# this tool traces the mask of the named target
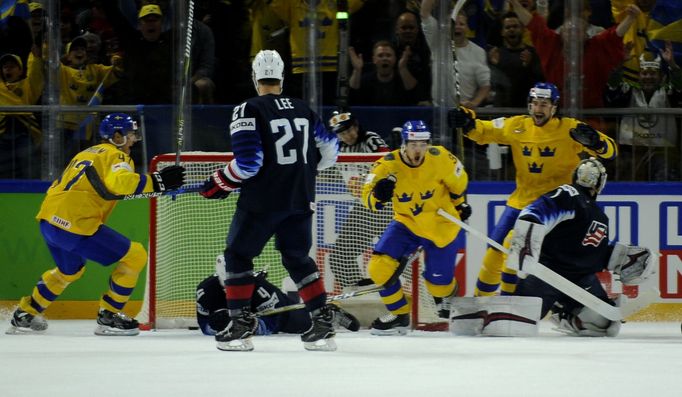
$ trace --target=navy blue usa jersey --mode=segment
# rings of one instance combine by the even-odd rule
[[[581,188],[570,185],[562,185],[554,191],[542,196],[523,209],[519,215],[520,220],[538,221],[547,227],[547,233],[543,241],[540,257],[540,262],[564,276],[572,280],[588,274],[598,272],[606,268],[612,250],[608,238],[608,218],[598,205],[595,200],[589,197]]]
[[[235,157],[225,171],[241,184],[241,191],[238,201],[238,206],[246,211],[259,212],[298,210],[309,210],[315,199],[315,178],[318,170],[330,167],[336,160],[338,152],[338,140],[335,134],[327,130],[319,117],[300,99],[279,95],[268,94],[250,99],[234,108],[230,130],[232,147]]]
[[[196,303],[197,321],[202,332],[207,335],[213,335],[226,327],[228,322],[226,297],[224,288],[217,275],[212,275],[201,281],[196,290]],[[310,327],[311,321],[308,313],[304,308],[274,315],[260,317],[257,335],[266,335],[279,332],[292,333],[302,333]],[[298,303],[292,300],[282,291],[266,280],[264,273],[257,273],[255,279],[255,286],[251,300],[250,310],[254,313]]]

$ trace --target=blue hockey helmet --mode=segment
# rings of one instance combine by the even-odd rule
[[[137,132],[137,123],[128,115],[124,113],[113,113],[104,117],[100,124],[99,130],[99,134],[102,139],[112,139],[115,133],[118,132],[125,136],[130,132]]]
[[[560,98],[559,90],[554,84],[546,82],[539,82],[534,85],[529,92],[528,99],[529,103],[533,98],[539,98],[550,99],[553,104],[557,105]]]
[[[421,140],[431,140],[431,133],[425,123],[421,120],[409,120],[403,124],[401,131],[401,136],[403,145],[408,141]]]

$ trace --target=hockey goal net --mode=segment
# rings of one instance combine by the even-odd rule
[[[238,191],[224,200],[208,200],[195,193],[151,199],[150,240],[148,277],[143,309],[138,318],[153,328],[181,328],[195,326],[195,290],[199,282],[214,272],[216,256],[223,252],[231,218],[235,210],[238,196]],[[374,244],[392,217],[390,208],[377,213],[366,210],[359,201],[362,183],[373,162],[381,156],[377,154],[341,154],[336,165],[319,173],[317,180],[316,203],[313,230],[313,245],[310,255],[316,261],[329,295],[337,294],[355,286],[358,281],[367,277],[367,265]],[[411,299],[414,326],[421,329],[442,328],[442,321],[436,315],[436,307],[419,276],[422,261],[417,260],[401,276],[404,290]],[[225,166],[232,158],[231,153],[188,152],[181,155],[181,163],[186,169],[186,184],[200,184],[215,170]],[[254,262],[256,270],[267,269],[269,282],[279,286],[287,275],[272,239]],[[159,155],[152,162],[152,172],[175,163],[175,154]],[[372,294],[371,299],[380,304],[378,294]]]

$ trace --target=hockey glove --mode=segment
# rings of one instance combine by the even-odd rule
[[[455,207],[455,208],[458,212],[462,221],[467,221],[465,220],[469,219],[472,214],[472,209],[471,207],[468,203],[464,202]]]
[[[450,128],[462,128],[464,134],[466,134],[470,131],[475,128],[475,123],[476,115],[474,111],[465,107],[461,106],[456,109],[450,109],[448,112],[448,124]]]
[[[223,170],[217,170],[205,181],[200,194],[204,197],[210,199],[224,199],[228,197],[231,192],[240,186],[236,184],[233,181],[229,180]]]
[[[175,165],[171,165],[157,172],[151,173],[154,192],[163,192],[163,191],[176,189],[180,187],[184,184],[185,176],[185,169],[183,166]]]
[[[396,183],[395,177],[391,176],[385,178],[378,181],[374,187],[373,192],[375,198],[382,203],[390,201],[393,195]]]
[[[571,138],[573,139],[587,148],[595,151],[600,153],[604,150],[605,146],[604,142],[601,141],[599,134],[594,128],[589,125],[584,123],[580,123],[574,128],[569,131]]]

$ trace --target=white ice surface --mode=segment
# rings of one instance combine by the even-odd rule
[[[181,330],[145,332],[136,337],[98,337],[93,334],[94,321],[53,321],[44,335],[0,335],[0,397],[37,396],[122,396],[276,397],[281,396],[390,396],[434,397],[441,396],[618,396],[682,396],[682,337],[679,323],[625,323],[617,338],[575,338],[556,333],[546,321],[542,323],[539,338],[454,337],[445,332],[433,333],[418,331],[403,337],[374,337],[365,330],[355,333],[337,333],[337,352],[305,352],[297,334],[254,337],[254,352],[224,352],[216,350],[213,338],[200,335],[198,331]]]

